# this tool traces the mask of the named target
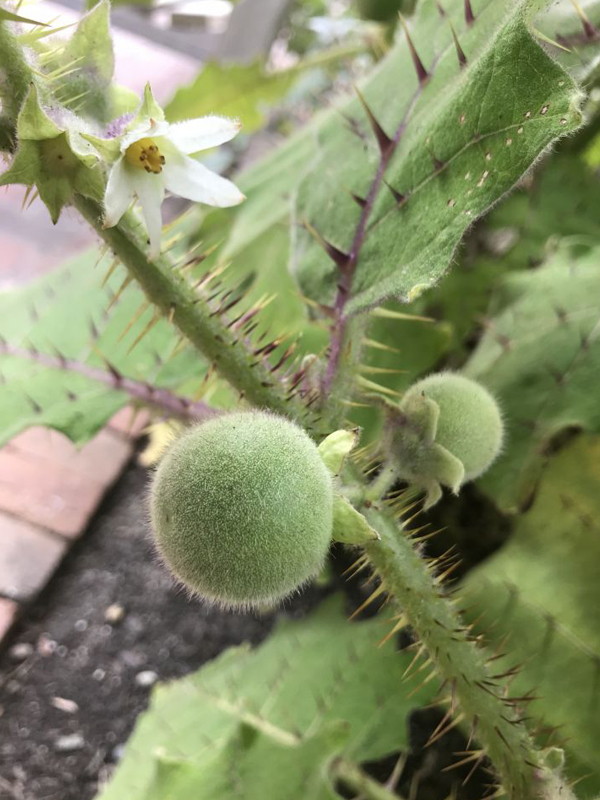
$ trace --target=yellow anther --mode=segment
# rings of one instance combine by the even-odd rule
[[[125,153],[126,160],[133,166],[145,170],[150,173],[158,174],[162,171],[162,167],[165,163],[165,159],[154,140],[150,138],[144,138],[135,142],[128,147]]]

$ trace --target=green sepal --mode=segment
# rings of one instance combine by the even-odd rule
[[[20,112],[17,122],[17,135],[19,140],[31,140],[38,141],[57,137],[62,131],[60,127],[50,119],[42,107],[39,100],[37,87],[32,83]]]
[[[460,487],[464,481],[465,471],[462,462],[441,445],[434,443],[423,455],[420,465],[424,476],[426,476],[431,480],[423,480],[423,486],[428,491],[424,507],[425,510],[437,503],[441,496],[440,484],[451,489],[454,494],[458,494]],[[432,486],[437,483],[437,487]]]
[[[436,436],[440,412],[439,405],[432,399],[423,394],[410,398],[406,403],[403,410],[409,418],[412,424],[418,428],[421,436],[425,442],[433,443]]]
[[[154,98],[152,92],[149,82],[147,83],[144,90],[144,94],[142,102],[133,121],[126,128],[130,130],[140,125],[146,124],[150,120],[154,120],[159,122],[164,121],[165,117],[164,112]]]
[[[49,117],[40,100],[37,87],[32,83],[30,89],[26,97],[17,121],[17,136],[20,143],[30,140],[40,142],[55,139],[62,135],[66,135],[69,149],[81,163],[88,167],[94,166],[99,159],[90,142],[86,140],[87,136],[84,132],[86,125],[77,115],[65,108],[57,107],[57,114],[60,118],[60,125]]]
[[[98,165],[90,169],[79,169],[76,174],[74,182],[75,191],[79,194],[102,203],[105,192],[105,178]]]
[[[40,101],[37,88],[32,84],[25,100],[17,121],[17,130],[19,146],[9,169],[0,176],[0,186],[13,183],[36,187],[40,197],[48,209],[53,223],[57,222],[64,206],[70,202],[75,191],[87,197],[100,201],[104,192],[104,179],[96,168],[98,159],[91,144],[82,137],[80,130],[83,126],[82,121],[67,109],[59,109],[64,129],[48,116]]]
[[[99,137],[89,133],[81,133],[81,137],[86,141],[90,143],[100,155],[104,161],[110,164],[114,163],[121,156],[120,147],[120,137],[108,138]]]
[[[380,539],[379,535],[369,524],[363,515],[358,512],[343,496],[336,494],[334,498],[332,540],[346,544],[357,545],[365,544]]]
[[[49,212],[53,224],[57,223],[61,212],[65,205],[67,205],[73,196],[74,189],[68,179],[64,178],[56,178],[48,180],[37,179],[37,188],[40,198],[47,208]]]
[[[324,463],[331,473],[335,476],[339,475],[342,469],[348,455],[356,445],[360,436],[360,430],[357,428],[350,430],[346,430],[342,429],[334,432],[325,438],[318,448],[319,452]]]
[[[424,509],[432,508],[442,497],[441,485],[450,488],[453,493],[457,494],[464,480],[465,474],[464,464],[447,449],[435,441],[440,411],[438,403],[426,396],[420,394],[403,403],[402,408],[387,401],[383,401],[386,423],[385,446],[398,470],[398,474],[415,488],[424,490],[426,494]]]
[[[21,142],[19,147],[8,170],[0,174],[0,186],[12,184],[32,185],[36,183],[37,177],[39,173],[39,154],[37,144],[31,141],[26,140]]]
[[[115,117],[130,113],[134,113],[139,105],[139,95],[135,92],[127,87],[117,84],[112,84],[109,88],[109,92],[111,100],[112,111]]]

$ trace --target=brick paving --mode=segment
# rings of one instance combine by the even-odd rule
[[[147,414],[133,414],[132,409],[126,408],[117,414],[105,429],[81,449],[77,449],[64,435],[49,429],[38,427],[31,428],[16,437],[0,451],[0,644],[17,617],[22,605],[32,600],[44,587],[73,542],[81,536],[110,486],[117,480],[133,453],[136,437],[140,435],[148,420]]]
[[[43,589],[74,541],[81,536],[110,486],[116,481],[133,453],[134,440],[147,424],[147,416],[126,408],[117,414],[105,429],[79,451],[62,434],[42,428],[32,428],[16,437],[0,451],[0,647],[25,604],[29,602]],[[37,200],[23,211],[24,187],[10,186],[0,192],[0,291],[10,291],[53,269],[94,242],[94,234],[72,210],[66,209],[56,226],[52,225],[45,207]],[[160,102],[168,100],[177,86],[192,79],[199,69],[195,60],[115,28],[116,81],[140,93],[148,80]],[[53,24],[66,24],[77,19],[77,14],[53,3],[41,2],[36,5],[37,19],[61,19]]]

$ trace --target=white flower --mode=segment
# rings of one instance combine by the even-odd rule
[[[145,100],[137,116],[120,139],[118,157],[110,169],[104,201],[105,209],[105,227],[111,227],[117,224],[136,196],[140,204],[150,238],[150,256],[153,260],[159,256],[162,224],[161,207],[166,191],[190,200],[218,207],[234,206],[245,200],[244,196],[232,182],[218,175],[190,156],[190,154],[225,143],[238,133],[240,126],[238,121],[216,116],[209,116],[171,124],[167,123],[147,88]],[[153,117],[148,111],[157,111]]]

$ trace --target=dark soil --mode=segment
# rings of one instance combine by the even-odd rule
[[[277,615],[259,616],[227,612],[192,601],[174,586],[165,569],[156,561],[149,541],[144,511],[145,471],[132,467],[125,475],[82,540],[74,548],[45,593],[28,612],[0,660],[0,800],[88,800],[116,761],[138,715],[147,705],[149,686],[139,685],[156,673],[159,679],[176,678],[192,671],[230,645],[248,641],[258,644],[270,631]],[[301,615],[316,604],[325,591],[314,587],[287,605],[282,613]],[[34,651],[23,660],[14,658],[29,643]],[[108,622],[117,605],[123,609],[119,622]]]
[[[114,768],[139,713],[146,708],[151,682],[187,675],[227,647],[245,641],[258,643],[269,634],[278,615],[301,616],[314,607],[327,593],[344,585],[350,610],[356,608],[370,591],[358,581],[346,582],[340,575],[355,559],[339,547],[332,553],[333,581],[329,587],[313,586],[275,614],[259,616],[222,611],[191,600],[179,590],[154,556],[148,533],[144,508],[146,472],[132,466],[106,502],[87,533],[73,549],[48,588],[27,613],[0,659],[0,800],[90,800]],[[456,730],[423,752],[419,748],[440,721],[437,710],[413,714],[410,726],[415,753],[409,757],[400,788],[416,800],[443,800],[461,773],[442,773],[466,743]],[[482,555],[494,547],[490,541],[483,547],[480,524],[488,515],[483,507],[470,527],[456,510],[456,528],[479,540]],[[394,768],[394,758],[366,766],[373,775],[385,781]],[[467,788],[459,791],[458,800],[481,797],[481,776],[474,775]],[[398,647],[410,643],[410,632],[403,632]],[[453,524],[443,537],[454,537]],[[377,612],[375,603],[363,616]],[[436,546],[446,549],[446,540]]]

